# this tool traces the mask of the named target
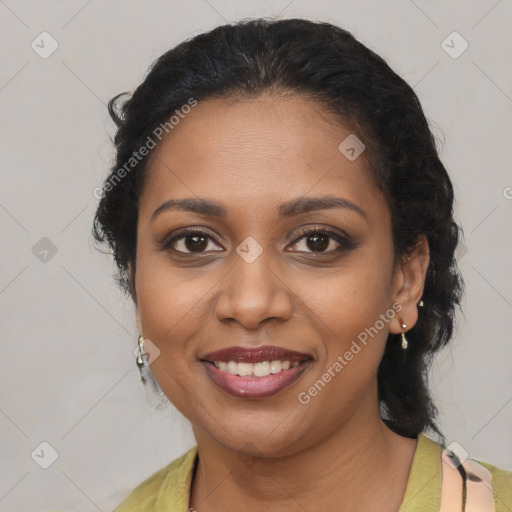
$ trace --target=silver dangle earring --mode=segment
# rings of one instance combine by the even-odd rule
[[[138,339],[138,352],[137,356],[136,363],[139,368],[139,371],[142,367],[147,366],[147,364],[146,355],[144,349],[144,339],[142,335],[140,335]]]
[[[147,361],[147,354],[144,348],[144,339],[141,334],[138,339],[138,351],[136,361],[137,366],[138,366],[142,382],[145,384],[150,378],[150,374],[149,365]]]
[[[401,334],[401,345],[403,350],[407,350],[408,346],[408,342],[405,336],[405,334],[403,331]],[[407,326],[406,325],[406,324],[402,322],[401,324],[401,328],[405,330]]]
[[[165,395],[162,393],[150,369],[150,366],[148,362],[148,352],[146,352],[144,345],[144,339],[141,334],[138,339],[138,349],[136,357],[136,363],[140,373],[140,377],[146,393],[146,398],[149,404],[158,408],[167,406],[169,403],[166,399]]]

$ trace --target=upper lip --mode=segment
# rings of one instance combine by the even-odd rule
[[[214,351],[207,354],[200,359],[213,363],[218,361],[225,362],[232,361],[254,363],[277,360],[294,362],[295,361],[302,361],[312,359],[308,354],[298,352],[276,346],[268,345],[251,348],[247,348],[236,346]]]

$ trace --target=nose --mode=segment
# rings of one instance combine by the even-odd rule
[[[270,262],[269,250],[265,251],[254,261],[248,262],[236,255],[235,264],[231,271],[222,279],[220,293],[216,305],[216,317],[223,322],[239,323],[246,329],[257,329],[262,323],[271,319],[287,320],[291,317],[293,310],[291,298],[292,292],[289,283],[287,283],[283,272],[279,272],[277,264]]]

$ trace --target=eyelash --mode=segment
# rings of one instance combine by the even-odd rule
[[[297,252],[313,254],[318,256],[323,255],[331,255],[335,253],[349,250],[355,248],[356,244],[348,235],[344,235],[326,228],[307,228],[300,231],[297,238],[293,241],[291,245],[296,245],[303,237],[310,236],[317,234],[326,235],[340,244],[339,248],[329,251],[320,252],[308,251],[299,251]],[[189,236],[199,235],[213,241],[219,245],[221,245],[217,239],[211,235],[199,229],[189,229],[180,233],[169,240],[165,238],[159,244],[161,250],[170,250],[180,255],[198,255],[205,254],[205,251],[196,253],[180,251],[173,249],[172,245],[176,242]]]

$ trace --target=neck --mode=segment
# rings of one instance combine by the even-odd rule
[[[361,408],[328,437],[316,444],[286,457],[274,458],[263,457],[257,458],[245,457],[217,443],[204,433],[194,429],[198,446],[199,462],[192,485],[190,505],[201,512],[209,512],[231,510],[236,503],[237,512],[279,510],[296,511],[329,509],[334,510],[342,503],[344,512],[359,512],[364,511],[397,512],[402,502],[416,446],[416,440],[398,436],[382,422],[378,407],[365,410]]]

